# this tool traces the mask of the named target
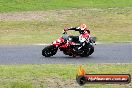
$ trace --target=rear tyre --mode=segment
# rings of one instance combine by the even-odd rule
[[[82,54],[79,55],[82,57],[88,57],[89,55],[89,50],[84,51]]]
[[[90,49],[89,54],[90,56],[94,51],[94,46],[92,45],[90,45]]]
[[[55,55],[57,52],[58,48],[52,45],[45,47],[42,51],[42,55],[46,57],[49,57]]]
[[[79,56],[83,57],[87,57],[93,53],[94,51],[94,46],[92,45],[88,45],[86,46],[85,46],[83,51],[85,51]]]

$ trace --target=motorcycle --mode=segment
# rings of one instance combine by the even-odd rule
[[[53,41],[51,45],[46,46],[42,51],[42,55],[46,57],[50,57],[56,54],[59,48],[65,55],[68,55],[74,57],[79,56],[83,57],[87,57],[93,53],[94,51],[94,46],[96,39],[96,37],[91,37],[85,40],[87,41],[83,42],[83,44],[80,44],[79,41],[79,36],[72,36],[68,35],[66,31],[64,31],[63,36],[59,37],[57,40]]]

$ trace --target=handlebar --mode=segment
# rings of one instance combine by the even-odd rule
[[[63,34],[67,34],[66,30],[65,32],[64,30]]]

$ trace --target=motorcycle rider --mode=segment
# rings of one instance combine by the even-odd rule
[[[79,34],[79,38],[78,41],[79,39],[79,44],[82,45],[83,45],[84,42],[87,41],[90,36],[90,30],[88,29],[86,24],[82,24],[78,27],[76,27],[64,28],[64,31],[72,30],[79,31],[80,35]],[[80,47],[79,47],[75,50],[78,51],[82,48]],[[72,38],[76,39],[78,38],[75,38],[73,35]]]

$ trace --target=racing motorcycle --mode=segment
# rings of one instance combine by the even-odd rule
[[[42,51],[42,55],[46,57],[49,57],[55,55],[57,52],[59,48],[61,52],[62,51],[65,55],[68,55],[74,57],[78,56],[85,57],[89,56],[90,55],[94,52],[94,46],[96,38],[97,37],[91,37],[89,38],[82,44],[79,43],[79,36],[74,36],[68,35],[66,31],[64,31],[63,36],[59,37],[57,40],[53,41],[51,45],[46,46]]]

